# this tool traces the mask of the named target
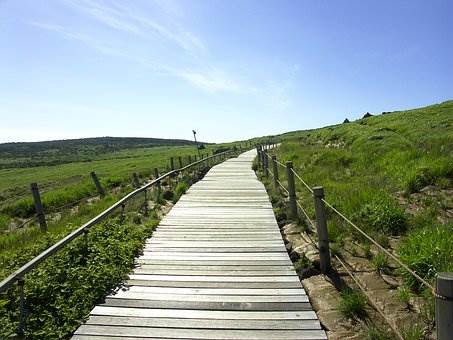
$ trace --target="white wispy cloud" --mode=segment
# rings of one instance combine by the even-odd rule
[[[51,23],[33,22],[31,24],[42,29],[56,33],[66,39],[77,41],[90,48],[105,55],[122,59],[143,67],[152,72],[181,79],[195,87],[211,94],[216,93],[229,93],[253,95],[257,96],[268,102],[270,107],[280,111],[286,109],[291,103],[287,93],[288,83],[267,82],[258,86],[253,85],[251,81],[246,82],[212,63],[208,47],[203,39],[182,24],[183,12],[175,2],[153,0],[157,7],[152,11],[139,10],[129,3],[125,4],[114,1],[104,2],[93,0],[63,0],[66,5],[107,28],[113,30],[115,34],[106,36],[89,32],[79,33],[77,29]],[[149,40],[158,38],[164,45],[178,48],[182,53],[173,53],[180,58],[176,62],[169,60],[159,61],[151,57],[145,48],[141,50],[141,46],[155,46],[155,42]],[[117,36],[121,34],[130,35],[140,47],[136,50],[125,48],[124,40]]]

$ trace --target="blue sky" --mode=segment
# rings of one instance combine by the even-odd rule
[[[323,126],[359,117],[365,112],[378,112],[422,106],[453,98],[453,1],[295,1],[244,0],[212,1],[137,0],[133,1],[67,0],[0,0],[0,141],[28,141],[99,136],[136,136],[192,139],[191,130],[196,129],[201,140],[218,142]]]

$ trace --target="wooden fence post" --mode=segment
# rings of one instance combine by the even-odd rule
[[[277,162],[276,155],[272,155],[272,164],[274,184],[275,190],[278,190],[279,188],[279,182],[278,184],[279,179],[278,170],[278,166]]]
[[[178,158],[179,164],[179,168],[182,168],[183,167],[183,163],[182,158],[180,155]]]
[[[140,188],[139,178],[137,173],[135,171],[133,174],[133,183],[134,187],[138,188],[139,186]]]
[[[269,176],[269,169],[268,158],[267,151],[263,151],[263,159],[264,171],[264,175],[267,179]]]
[[[39,189],[37,183],[31,183],[31,189],[35,207],[36,214],[39,222],[41,231],[47,232],[47,225],[43,208],[40,196]]]
[[[296,200],[295,182],[294,178],[294,174],[292,170],[293,169],[293,165],[292,161],[287,161],[286,164],[287,175],[288,189],[289,203],[290,213],[293,220],[298,220],[298,212]]]
[[[170,170],[174,170],[175,169],[174,166],[174,161],[173,157],[170,157]]]
[[[188,164],[191,164],[192,163],[192,159],[191,155],[188,155]]]
[[[158,168],[154,168],[154,175],[155,179],[159,178],[159,173]],[[159,181],[157,182],[158,194],[160,194],[161,188],[161,182]]]
[[[324,197],[324,191],[323,187],[314,187],[313,190],[315,208],[316,218],[316,222],[318,237],[318,245],[320,256],[320,268],[322,273],[325,274],[330,270],[330,256],[328,235],[326,214],[325,209],[325,205],[323,201]]]
[[[105,196],[105,192],[95,172],[93,170],[90,174],[98,192],[101,197]]]
[[[258,163],[258,169],[262,168],[261,167],[261,151],[259,146],[256,147],[256,152],[257,156],[256,159]]]
[[[435,319],[437,330],[437,340],[446,340],[451,339],[453,332],[453,273],[441,272],[437,274],[436,283],[436,302],[435,313],[436,311]]]

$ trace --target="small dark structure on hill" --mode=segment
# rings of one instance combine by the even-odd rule
[[[374,116],[368,112],[366,112],[366,114],[362,117],[364,118],[368,118]]]
[[[343,124],[350,123],[349,119],[347,117],[343,122]]]

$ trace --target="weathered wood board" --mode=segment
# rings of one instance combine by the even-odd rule
[[[151,238],[147,241],[142,255],[136,260],[137,264],[126,283],[116,294],[107,296],[104,302],[93,309],[88,320],[75,332],[73,339],[273,339],[327,339],[313,310],[286,251],[264,186],[259,182],[250,167],[256,152],[252,150],[212,168],[203,180],[192,186],[188,191],[162,220]]]

